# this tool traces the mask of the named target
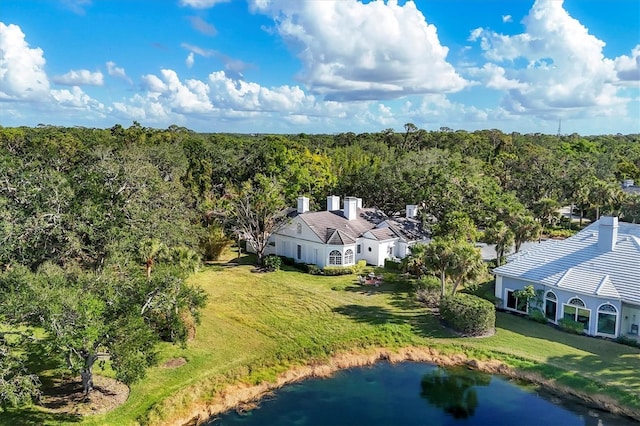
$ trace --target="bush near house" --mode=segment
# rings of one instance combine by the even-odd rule
[[[271,271],[276,271],[281,269],[282,263],[282,259],[278,256],[273,255],[269,255],[264,258],[263,263],[264,267]]]
[[[351,266],[327,266],[323,268],[324,275],[331,276],[343,275],[354,274],[358,274],[362,272],[366,266],[366,261],[360,259],[355,265]]]
[[[542,324],[547,324],[548,321],[543,312],[538,308],[530,308],[529,311],[529,319],[538,322]]]
[[[453,329],[466,335],[475,336],[486,334],[492,332],[495,328],[496,315],[494,306],[491,302],[473,295],[461,293],[443,298],[440,304],[440,313],[443,320]]]
[[[558,325],[561,330],[574,334],[583,334],[584,330],[584,324],[577,321],[565,318],[561,318],[563,319],[558,320]]]

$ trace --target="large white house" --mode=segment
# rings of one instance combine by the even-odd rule
[[[516,297],[514,292],[531,284],[542,295],[538,303],[549,322],[556,323],[563,317],[583,323],[585,334],[614,338],[620,336],[637,338],[640,324],[640,225],[620,222],[616,217],[601,217],[600,219],[570,238],[559,241],[548,241],[511,256],[506,264],[493,270],[496,278],[495,296],[501,300],[501,308],[526,314],[530,308]]]
[[[265,254],[272,254],[292,258],[299,263],[314,264],[321,268],[328,266],[347,266],[356,264],[360,260],[365,260],[369,265],[383,266],[386,259],[401,259],[410,253],[409,247],[417,242],[429,242],[428,234],[423,231],[419,220],[415,218],[417,206],[413,205],[406,206],[406,217],[389,217],[376,208],[362,208],[362,199],[353,197],[345,197],[342,210],[340,206],[340,197],[330,195],[327,199],[327,209],[323,211],[309,212],[309,198],[299,196],[297,208],[291,220],[272,235]]]

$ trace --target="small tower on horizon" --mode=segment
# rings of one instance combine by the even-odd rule
[[[558,129],[557,132],[557,136],[560,137],[561,135],[561,119],[559,119]]]

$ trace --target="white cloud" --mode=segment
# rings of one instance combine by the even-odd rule
[[[623,81],[629,81],[636,82],[640,81],[640,45],[637,45],[632,51],[630,56],[623,55],[615,59],[615,69],[616,69],[618,78]]]
[[[90,6],[93,0],[62,0],[63,5],[73,12],[79,15],[85,15],[85,6]]]
[[[132,80],[128,77],[123,67],[118,67],[115,62],[109,60],[106,64],[107,68],[107,72],[109,76],[127,81],[129,84],[133,84]]]
[[[472,68],[468,71],[473,77],[480,78],[484,81],[487,87],[499,90],[507,90],[516,89],[525,91],[529,89],[529,85],[521,82],[516,79],[510,79],[506,77],[506,70],[501,66],[491,63],[486,63],[481,69],[477,68]]]
[[[446,60],[448,49],[440,44],[435,26],[426,22],[424,16],[411,1],[401,5],[394,1],[377,1],[365,4],[355,0],[335,1],[311,1],[297,2],[285,0],[261,1],[253,0],[252,9],[273,16],[278,32],[298,54],[304,67],[298,77],[314,92],[325,95],[326,99],[345,100],[389,99],[417,93],[442,93],[459,91],[468,84]]]
[[[159,102],[169,107],[175,112],[180,114],[199,113],[203,113],[210,112],[213,108],[208,96],[209,88],[205,83],[197,80],[188,80],[184,83],[181,82],[176,72],[169,69],[163,69],[161,72],[161,77],[150,75],[142,76],[143,83],[149,91],[149,98]]]
[[[196,16],[189,16],[188,18],[191,23],[192,27],[201,33],[207,35],[212,36],[216,36],[217,32],[216,28],[212,25],[208,23],[200,17]]]
[[[231,0],[180,0],[180,6],[187,6],[199,9],[204,9],[213,7],[217,4],[229,2]]]
[[[192,53],[186,58],[186,63],[189,68],[193,63],[194,58],[193,53],[206,58],[215,58],[224,64],[224,70],[234,75],[234,77],[241,77],[244,70],[245,70],[253,66],[239,59],[233,58],[216,50],[210,49],[205,49],[198,46],[187,43],[181,43],[181,46]]]
[[[192,52],[190,52],[187,57],[185,61],[185,63],[188,68],[191,68],[193,65],[195,60],[194,57],[194,53]]]
[[[104,106],[83,92],[81,88],[75,85],[71,90],[66,89],[60,90],[52,90],[51,93],[53,97],[61,106],[74,108],[85,109],[89,108],[92,109],[102,110]]]
[[[502,21],[503,23],[507,23],[512,22],[512,16],[510,15],[503,15],[502,17]]]
[[[38,48],[30,48],[20,27],[13,24],[6,25],[0,21],[0,99],[27,100],[38,100],[49,96],[49,81],[44,69],[45,61],[42,49]]]
[[[62,85],[77,86],[89,85],[90,86],[102,86],[104,83],[103,73],[99,72],[92,72],[88,70],[72,70],[62,75],[52,77],[54,83]]]
[[[504,108],[514,113],[533,114],[546,118],[558,118],[568,116],[610,115],[629,100],[619,96],[615,85],[616,77],[613,61],[604,57],[603,50],[605,43],[589,33],[587,28],[570,16],[564,8],[562,0],[537,0],[523,22],[527,32],[511,36],[500,34],[481,28],[472,31],[469,40],[475,41],[479,40],[485,56],[491,62],[483,67],[485,83],[491,87],[507,91],[503,101]]]
[[[207,58],[215,56],[218,52],[212,49],[205,49],[195,45],[192,45],[188,43],[181,43],[181,47],[191,52]]]
[[[249,111],[268,111],[301,112],[311,108],[316,99],[311,95],[307,95],[297,86],[283,86],[272,88],[263,87],[257,83],[231,79],[222,71],[209,74],[209,84],[212,90],[214,104],[219,108]]]

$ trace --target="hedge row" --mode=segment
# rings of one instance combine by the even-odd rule
[[[441,299],[440,306],[440,313],[443,320],[453,329],[466,335],[473,336],[482,335],[494,331],[496,318],[494,305],[490,302],[486,300],[470,294],[461,293],[457,293],[453,296],[448,296]]]
[[[358,274],[362,272],[366,266],[366,261],[362,260],[358,261],[356,265],[348,266],[327,266],[322,269],[313,264],[298,263],[293,258],[282,256],[279,257],[284,265],[290,266],[312,275],[319,275],[334,276],[341,275]]]

